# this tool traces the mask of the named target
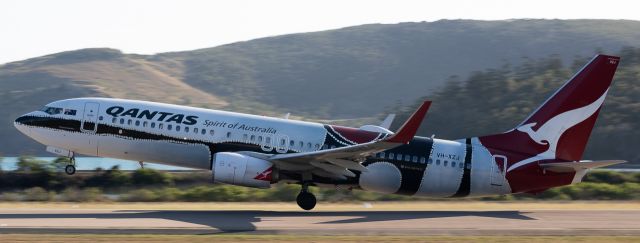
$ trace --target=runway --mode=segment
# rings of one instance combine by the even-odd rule
[[[161,210],[145,211],[141,210],[71,209],[0,209],[0,233],[76,233],[107,234],[209,234],[230,233],[275,234],[364,235],[602,235],[640,235],[640,210],[557,210],[499,211],[325,211],[318,212],[282,211],[204,210]]]

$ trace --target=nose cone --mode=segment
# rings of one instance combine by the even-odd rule
[[[29,127],[26,126],[27,123],[29,119],[27,116],[24,115],[19,117],[14,121],[14,126],[21,132],[26,135],[29,135]]]

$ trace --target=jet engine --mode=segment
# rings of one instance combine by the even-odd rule
[[[359,184],[362,189],[369,191],[380,192],[378,193],[389,194],[396,193],[400,189],[402,178],[401,173],[397,167],[391,163],[387,162],[376,162],[366,166],[367,171],[362,172],[359,179]]]
[[[277,182],[278,178],[277,173],[272,163],[268,161],[236,153],[225,152],[222,152],[214,154],[212,166],[212,171],[213,181],[228,184],[258,188],[269,188],[271,184]]]

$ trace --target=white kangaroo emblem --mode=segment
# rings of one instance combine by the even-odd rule
[[[536,161],[556,158],[556,150],[558,141],[564,132],[570,128],[582,122],[593,115],[603,103],[608,91],[608,88],[601,97],[589,105],[562,113],[552,118],[535,131],[531,128],[537,124],[535,122],[522,125],[516,128],[516,130],[527,133],[532,140],[541,145],[549,145],[547,150],[534,156],[516,163],[510,166],[507,171],[510,171],[519,167]]]

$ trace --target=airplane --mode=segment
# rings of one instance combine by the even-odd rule
[[[300,184],[301,188],[296,201],[303,210],[312,210],[316,205],[316,196],[308,191],[309,186],[335,187],[366,190],[380,193],[441,198],[476,197],[517,193],[538,193],[550,188],[577,183],[590,169],[626,162],[619,160],[595,161],[581,160],[590,134],[610,86],[620,58],[606,55],[597,55],[521,123],[509,131],[490,135],[450,140],[415,135],[432,102],[426,100],[396,132],[387,129],[393,117],[386,119],[382,126],[368,125],[356,128],[293,120],[286,115],[284,119],[160,103],[112,98],[77,98],[61,100],[47,104],[41,109],[18,117],[13,124],[19,131],[46,146],[47,151],[72,158],[65,168],[67,174],[75,174],[75,156],[79,154],[158,163],[211,171],[213,182],[256,188],[268,188],[279,182]]]

